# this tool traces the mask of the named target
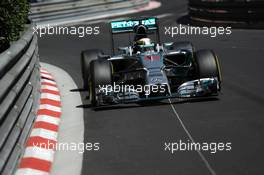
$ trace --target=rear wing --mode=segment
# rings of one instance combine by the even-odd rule
[[[131,20],[113,21],[111,23],[111,30],[112,34],[123,33],[133,32],[134,31],[134,27],[138,25],[145,25],[148,29],[149,30],[158,30],[158,25],[157,18],[151,17],[152,18],[147,18],[136,20],[131,19]]]
[[[139,25],[143,25],[147,27],[148,31],[150,31],[152,34],[155,33],[157,42],[160,43],[159,28],[158,19],[154,17],[147,17],[149,18],[133,19],[116,21],[112,21],[110,24],[111,32],[110,30],[111,35],[111,39],[112,55],[116,54],[115,53],[115,46],[114,35],[118,34],[127,33],[129,34],[129,41],[130,45],[132,44],[130,36],[130,33],[133,33],[134,31],[135,26]]]

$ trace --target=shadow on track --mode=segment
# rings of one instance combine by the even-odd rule
[[[81,88],[77,88],[79,89],[71,89],[70,92],[84,92],[88,90]]]
[[[137,103],[124,104],[106,105],[108,106],[93,107],[90,103],[88,104],[84,104],[76,106],[78,108],[92,109],[95,111],[99,111],[123,109],[136,108],[148,107],[152,107],[166,105],[170,105],[170,103],[168,101],[164,100],[162,101],[148,101]],[[172,99],[172,104],[180,104],[202,102],[214,101],[218,101],[220,99],[216,97],[204,97],[202,98],[183,99]]]

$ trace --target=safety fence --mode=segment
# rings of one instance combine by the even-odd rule
[[[61,2],[47,3],[35,3],[31,5],[30,19],[34,22],[40,25],[50,23],[50,24],[55,23],[62,24],[78,20],[86,20],[90,18],[95,18],[101,15],[105,15],[105,17],[110,16],[114,13],[118,11],[126,12],[129,10],[146,6],[149,2],[149,0],[80,0],[74,1]]]
[[[39,62],[37,40],[37,36],[33,35],[31,26],[22,36],[19,40],[15,42],[4,52],[0,54],[0,158],[0,174],[8,175],[13,174],[24,148],[24,144],[27,138],[36,114],[36,110],[38,106],[40,83]]]
[[[220,24],[223,25],[242,26],[255,27],[259,26],[263,26],[264,20],[264,0],[189,0],[189,16],[192,22],[200,24],[211,24],[216,25]]]

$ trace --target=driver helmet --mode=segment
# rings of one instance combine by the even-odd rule
[[[149,38],[142,38],[136,42],[138,46],[139,45],[143,45],[142,46],[146,45],[150,45],[151,43],[151,39]]]

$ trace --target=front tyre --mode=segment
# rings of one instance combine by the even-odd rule
[[[221,84],[222,80],[220,67],[218,59],[214,52],[210,50],[198,50],[195,54],[196,64],[197,68],[198,78],[208,78],[217,77],[217,78],[219,82],[219,90],[221,90]]]
[[[90,76],[89,89],[90,87],[89,93],[90,93],[89,95],[92,106],[98,106],[99,104],[98,98],[96,93],[99,86],[112,85],[112,66],[110,61],[108,60],[92,60],[90,64]]]
[[[217,77],[219,81],[221,81],[221,77],[220,68],[219,64],[218,59],[214,53],[213,51],[209,50],[198,50],[195,54],[196,57],[197,69],[198,74],[199,78],[206,78]]]

